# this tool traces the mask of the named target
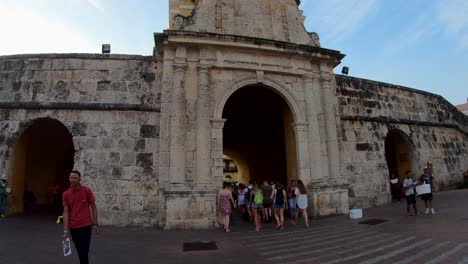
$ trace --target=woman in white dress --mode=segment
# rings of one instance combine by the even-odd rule
[[[295,199],[295,203],[299,209],[302,214],[303,215],[306,227],[308,227],[308,220],[307,209],[308,205],[307,192],[303,182],[299,179],[297,182],[297,187],[295,191],[296,196]]]

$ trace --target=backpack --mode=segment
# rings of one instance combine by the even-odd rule
[[[284,203],[284,193],[283,189],[276,189],[275,203],[280,206],[282,206]]]
[[[247,191],[245,194],[245,199],[248,201],[250,201],[252,191],[253,187],[251,188],[248,186],[246,187]],[[245,190],[244,191],[245,193]]]
[[[254,195],[254,201],[255,205],[263,205],[263,195],[261,191],[256,191]]]

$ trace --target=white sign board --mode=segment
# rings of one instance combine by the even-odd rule
[[[431,193],[431,188],[430,184],[424,184],[420,185],[417,185],[416,187],[416,191],[418,195],[427,194],[427,193]]]

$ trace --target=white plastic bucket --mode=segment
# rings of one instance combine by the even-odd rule
[[[351,210],[350,211],[350,219],[358,219],[363,217],[363,213],[362,209],[353,209]]]

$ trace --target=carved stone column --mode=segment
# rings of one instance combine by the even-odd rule
[[[317,115],[322,115],[321,98],[320,86],[316,83],[320,76],[317,74],[310,74],[303,76],[304,90],[306,97],[306,106],[308,126],[308,138],[310,154],[311,174],[311,180],[316,181],[323,179],[322,162],[322,147],[320,131],[320,123]]]
[[[173,64],[174,73],[171,102],[170,133],[170,172],[169,183],[172,185],[185,185],[186,181],[186,148],[185,150],[187,124],[186,115],[186,98],[184,86],[185,75],[187,64],[175,61],[177,62]]]
[[[296,137],[297,155],[298,177],[303,181],[305,185],[308,185],[311,179],[310,176],[311,175],[310,170],[310,158],[309,154],[307,133],[308,131],[308,127],[307,123],[295,123],[294,126]]]
[[[197,184],[206,185],[212,183],[211,170],[211,135],[210,112],[209,76],[210,65],[198,65],[198,90],[196,106],[198,111],[196,113],[197,117],[196,122],[197,126],[196,143],[196,166]]]
[[[324,113],[325,122],[326,138],[326,144],[328,156],[328,160],[329,176],[330,179],[335,179],[340,177],[340,168],[338,144],[337,133],[335,108],[336,96],[333,90],[333,86],[331,85],[332,77],[327,73],[322,72],[320,76],[320,80],[322,88],[322,102]]]
[[[211,119],[212,124],[211,145],[211,156],[212,162],[211,173],[215,186],[221,186],[223,179],[223,129],[226,119]]]

